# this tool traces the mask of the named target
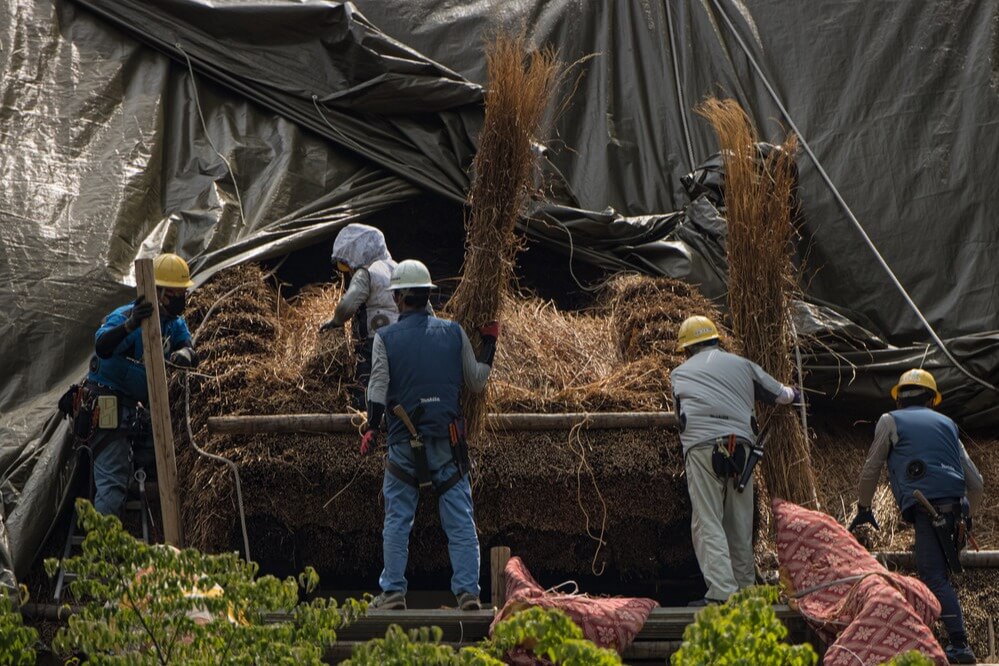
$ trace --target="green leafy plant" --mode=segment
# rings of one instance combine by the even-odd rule
[[[521,646],[530,650],[534,655],[548,659],[551,663],[569,666],[620,666],[621,658],[611,650],[603,649],[583,638],[581,629],[562,611],[532,607],[516,614],[497,625],[493,637],[477,646],[463,648],[459,651],[441,643],[442,631],[437,627],[416,629],[405,632],[397,626],[391,626],[384,637],[356,646],[349,661],[344,662],[345,666],[401,666],[413,664],[440,666],[499,666],[504,663],[503,656],[510,650]]]
[[[36,655],[35,646],[38,640],[38,633],[34,628],[24,626],[21,614],[15,610],[12,596],[0,587],[0,666],[33,666],[36,661]],[[26,603],[28,598],[26,589],[22,587],[20,603]]]
[[[81,555],[62,561],[66,571],[78,574],[68,587],[80,609],[54,637],[52,648],[63,655],[82,655],[92,664],[162,664],[282,663],[320,664],[324,649],[335,642],[337,630],[365,613],[367,602],[349,600],[339,607],[335,601],[321,598],[302,604],[299,599],[300,588],[310,594],[318,584],[318,575],[310,567],[296,579],[259,576],[256,563],[242,561],[236,553],[209,555],[191,549],[179,550],[166,546],[145,544],[126,533],[117,517],[100,515],[87,500],[78,500],[76,506],[81,526],[86,532]],[[59,561],[51,558],[44,563],[50,577],[58,571]]]
[[[694,622],[685,629],[681,648],[671,657],[671,666],[702,666],[706,664],[725,664],[729,666],[813,666],[817,661],[817,655],[810,645],[790,645],[784,642],[788,632],[776,615],[771,605],[778,600],[778,589],[774,587],[754,587],[735,593],[724,605],[708,606],[698,613]]]
[[[881,666],[934,666],[935,662],[924,654],[916,650],[912,650],[896,656],[889,661],[882,664]]]

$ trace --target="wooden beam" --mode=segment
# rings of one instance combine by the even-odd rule
[[[999,550],[964,550],[959,555],[961,564],[967,568],[994,568],[999,567]],[[913,551],[883,551],[873,553],[880,563],[886,567],[910,569],[915,570],[915,560]]]
[[[491,605],[497,609],[501,609],[505,605],[506,597],[506,581],[505,568],[511,556],[511,551],[509,547],[503,546],[491,547],[490,555],[491,594],[492,593]]]
[[[152,431],[154,443],[161,511],[165,542],[177,547],[183,547],[183,540],[175,454],[170,412],[165,363],[153,264],[152,259],[139,259],[134,263],[138,294],[153,304],[153,315],[142,323],[141,331],[144,354]]]
[[[674,427],[677,423],[676,415],[672,412],[601,412],[603,413],[525,414],[489,414],[488,428],[505,431],[534,431],[569,430],[578,425],[585,429],[633,429]],[[294,433],[300,432],[311,433],[357,432],[362,424],[362,417],[355,414],[282,414],[278,415],[253,415],[208,417],[208,430],[215,434]]]

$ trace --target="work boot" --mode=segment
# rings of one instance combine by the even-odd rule
[[[368,610],[407,610],[405,593],[397,591],[389,591],[383,592],[374,598],[368,605]]]
[[[481,602],[478,596],[470,592],[462,592],[456,596],[459,609],[463,611],[470,611],[481,610],[482,607]]]
[[[689,607],[705,607],[711,605],[717,605],[723,603],[723,602],[716,600],[707,598],[703,598],[691,602],[686,605]]]
[[[977,658],[967,642],[961,643],[954,642],[945,647],[944,651],[949,663],[954,664],[977,664]]]

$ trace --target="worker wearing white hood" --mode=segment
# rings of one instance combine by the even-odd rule
[[[332,318],[320,327],[321,331],[345,325],[351,319],[357,362],[355,369],[354,404],[358,410],[366,409],[365,392],[371,369],[372,341],[376,330],[394,322],[398,319],[398,311],[392,294],[388,289],[393,269],[397,266],[388,251],[384,236],[379,229],[363,224],[349,224],[341,230],[335,240],[331,260],[347,281],[347,289],[335,308]]]

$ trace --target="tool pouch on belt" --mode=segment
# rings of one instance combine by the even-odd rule
[[[84,443],[89,441],[98,423],[99,417],[99,411],[97,403],[97,394],[88,387],[75,384],[60,398],[58,405],[59,409],[63,414],[72,418],[72,432],[78,443]]]
[[[471,465],[466,435],[465,422],[463,418],[460,417],[449,424],[449,433],[452,452],[452,455],[458,468],[458,473],[462,477],[470,471]]]
[[[737,481],[741,478],[746,462],[746,448],[734,434],[726,437],[717,439],[713,445],[712,456],[712,469],[719,478],[727,480],[732,479]]]
[[[122,426],[126,431],[129,442],[133,445],[146,439],[152,434],[150,413],[148,409],[141,404],[137,404],[136,407],[129,418],[123,422]]]

